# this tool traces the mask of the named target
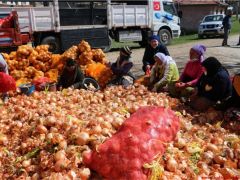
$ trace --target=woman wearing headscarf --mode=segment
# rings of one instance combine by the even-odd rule
[[[124,47],[120,49],[120,52],[119,57],[118,57],[116,62],[111,65],[111,69],[113,73],[114,76],[112,81],[109,84],[109,86],[114,85],[122,85],[125,87],[130,86],[128,85],[133,85],[135,78],[131,72],[132,66],[133,68],[133,63],[131,59],[131,55],[132,53],[131,49],[127,46],[124,46]]]
[[[164,55],[166,54],[161,53],[157,53],[154,57],[155,63],[151,71],[150,82],[150,86],[153,86],[152,91],[155,92],[161,91],[164,87],[172,83],[175,83],[179,78],[179,74],[177,66],[174,60],[169,56]]]
[[[199,79],[202,75],[204,70],[203,66],[200,64],[203,62],[204,58],[204,54],[206,50],[206,47],[203,45],[194,45],[190,50],[189,55],[190,59],[187,63],[181,75],[179,80],[176,84],[169,88],[170,94],[175,97],[188,97],[193,93],[194,89]]]
[[[149,40],[149,44],[146,46],[144,54],[142,61],[143,62],[143,66],[142,68],[145,73],[150,70],[155,63],[154,56],[156,53],[160,53],[159,52],[169,56],[170,55],[168,49],[162,44],[160,44],[159,36],[155,35],[152,35]]]
[[[2,54],[0,52],[0,72],[3,73],[7,74],[8,75],[9,74],[8,70],[8,66],[7,63],[4,58]],[[8,93],[6,92],[2,92],[0,95],[1,98],[5,103],[8,99]],[[0,85],[1,87],[1,83]]]
[[[65,66],[59,80],[57,85],[58,89],[73,87],[75,89],[81,88],[83,83],[84,75],[81,70],[78,66],[76,62],[72,59],[68,59],[66,62]]]
[[[224,68],[220,62],[214,57],[210,57],[203,61],[202,65],[205,69],[205,71],[197,83],[197,90],[195,94],[191,97],[190,106],[195,109],[198,110],[203,111],[216,104],[216,102],[221,101],[230,97],[231,97],[232,93],[232,85],[228,71]]]

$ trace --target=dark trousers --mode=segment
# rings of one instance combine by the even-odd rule
[[[224,38],[222,43],[223,47],[224,45],[228,45],[228,38],[230,30],[228,28],[224,28]]]

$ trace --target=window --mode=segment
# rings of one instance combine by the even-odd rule
[[[59,5],[60,9],[90,9],[90,2],[59,2]]]
[[[107,9],[107,3],[105,2],[94,2],[93,4],[93,8],[96,9]]]
[[[168,2],[164,1],[163,4],[164,11],[165,11],[173,15],[177,15],[175,7],[173,3],[172,2]]]
[[[0,14],[0,19],[2,19],[10,15],[11,14]]]
[[[216,21],[222,21],[223,20],[223,16],[221,15],[214,15],[210,16],[207,16],[205,17],[203,22],[207,22]]]

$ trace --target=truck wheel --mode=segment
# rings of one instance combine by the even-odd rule
[[[160,38],[160,43],[165,45],[170,44],[172,37],[171,38],[171,33],[166,29],[161,29],[158,34]]]
[[[59,38],[53,36],[49,36],[44,38],[43,38],[41,42],[42,45],[46,44],[49,45],[49,51],[55,54],[60,53],[61,51],[60,41]]]

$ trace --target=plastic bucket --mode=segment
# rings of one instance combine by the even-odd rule
[[[100,88],[99,84],[98,83],[95,79],[90,77],[86,77],[85,79],[84,77],[83,84],[83,89],[94,91],[98,91]],[[90,86],[93,86],[94,88],[93,90]]]
[[[20,85],[19,88],[21,92],[22,93],[29,96],[30,95],[35,91],[35,86],[31,84],[22,84],[24,85]]]

